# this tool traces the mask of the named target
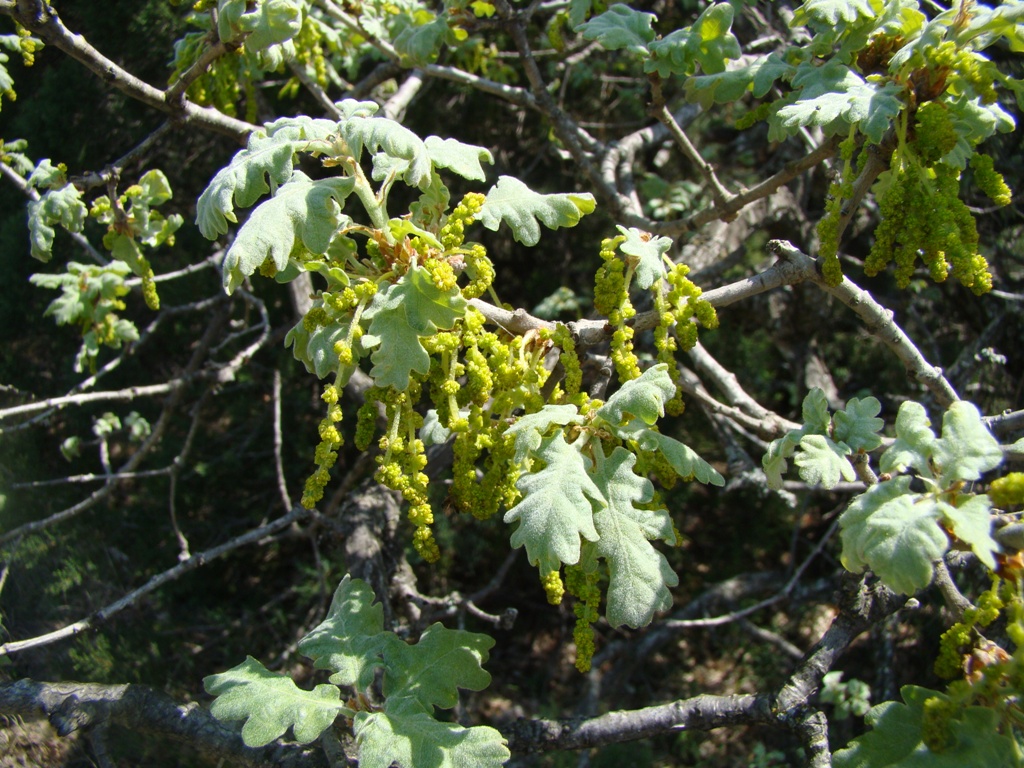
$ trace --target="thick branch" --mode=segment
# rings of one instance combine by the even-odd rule
[[[47,717],[60,735],[65,736],[75,731],[115,724],[143,734],[168,738],[191,746],[212,761],[220,760],[251,768],[327,768],[328,764],[322,752],[311,747],[277,742],[257,750],[244,744],[238,731],[219,722],[206,710],[195,704],[179,705],[161,691],[139,685],[105,685],[82,683],[46,683],[24,679],[10,683],[0,683],[0,713],[28,718]]]

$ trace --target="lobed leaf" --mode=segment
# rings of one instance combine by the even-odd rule
[[[664,277],[666,273],[663,257],[671,246],[673,241],[670,237],[655,236],[632,227],[628,229],[618,224],[617,229],[626,239],[620,244],[619,248],[625,255],[634,257],[628,261],[634,266],[637,285],[642,289],[647,290],[658,280]]]
[[[924,735],[926,726],[925,703],[932,698],[950,703],[950,698],[943,693],[907,684],[900,692],[905,704],[889,700],[872,708],[864,719],[871,730],[852,740],[847,747],[834,753],[832,759],[834,768],[890,768],[919,766],[931,768],[963,768],[967,766],[1020,766],[1017,747],[1009,737],[1000,734],[1000,714],[992,708],[976,706],[966,707],[959,716],[949,721],[947,735],[950,743],[942,750],[932,750],[925,742]]]
[[[478,768],[500,768],[511,756],[500,733],[495,729],[485,726],[466,728],[454,723],[443,723],[422,712],[401,712],[387,708],[382,712],[358,712],[354,718],[353,727],[358,747],[358,760],[361,768],[391,768],[396,765],[402,768]]]
[[[912,468],[922,475],[928,477],[932,476],[929,461],[936,438],[930,427],[931,423],[923,406],[915,401],[904,401],[898,410],[895,424],[896,440],[881,456],[879,464],[880,470],[885,473],[901,472],[908,468]]]
[[[689,100],[698,102],[707,110],[714,104],[738,102],[749,90],[755,98],[763,98],[778,80],[790,78],[796,70],[795,66],[785,61],[780,53],[774,52],[746,66],[714,74],[707,74],[688,78],[686,82],[686,93]]]
[[[996,467],[1002,462],[1003,454],[998,442],[984,424],[976,406],[966,401],[957,401],[951,405],[944,415],[941,438],[933,442],[931,455],[932,461],[939,469],[942,487],[947,488],[959,481],[979,480],[983,473]]]
[[[648,45],[655,40],[656,36],[651,24],[658,18],[653,14],[637,11],[627,5],[616,3],[605,12],[576,27],[575,31],[581,34],[585,39],[598,42],[606,50],[625,50],[638,54],[648,54]]]
[[[593,212],[596,204],[593,196],[589,193],[575,194],[543,194],[532,191],[525,183],[513,177],[501,176],[496,184],[488,193],[477,218],[488,229],[494,232],[503,221],[511,227],[516,240],[528,246],[536,245],[540,238],[540,222],[551,229],[575,226],[583,215]]]
[[[358,160],[363,150],[374,153],[381,149],[393,160],[403,161],[400,177],[411,186],[424,189],[430,184],[432,170],[431,159],[424,143],[415,133],[395,121],[382,117],[367,117],[356,114],[340,124],[340,132],[348,146],[351,156]]]
[[[40,261],[48,262],[52,256],[52,247],[56,233],[53,226],[58,225],[68,231],[77,233],[83,230],[88,211],[81,198],[81,192],[71,183],[63,186],[52,188],[46,192],[37,200],[30,200],[28,204],[28,221],[31,255]]]
[[[881,404],[874,396],[862,399],[852,398],[844,410],[837,411],[834,416],[834,436],[836,440],[846,444],[853,451],[871,451],[880,446],[882,441],[879,433],[884,426],[884,421],[876,416],[881,410]]]
[[[651,481],[632,472],[637,456],[618,445],[607,459],[597,449],[592,477],[604,498],[604,507],[594,511],[594,522],[599,538],[595,546],[598,555],[606,559],[609,571],[606,616],[612,627],[626,625],[635,628],[649,625],[655,612],[671,608],[672,598],[669,588],[678,585],[678,578],[665,557],[651,545],[649,539],[660,539],[674,545],[676,539],[671,519],[665,509],[652,510],[640,509],[636,505],[652,501],[654,489]]]
[[[313,659],[315,668],[332,670],[331,682],[337,685],[346,685],[364,689],[373,682],[375,669],[383,664],[381,654],[394,636],[384,631],[382,604],[375,602],[375,596],[369,585],[346,574],[335,591],[327,617],[299,642],[298,650],[307,657]]]
[[[344,223],[351,220],[341,212],[344,202],[354,188],[355,180],[350,177],[334,177],[313,181],[299,171],[295,171],[291,179],[277,190],[275,195],[255,209],[238,233],[225,257],[223,265],[223,279],[225,290],[230,294],[269,258],[273,261],[278,271],[285,270],[297,241],[314,254],[321,255],[326,252],[334,235]]]
[[[904,476],[875,485],[854,500],[840,518],[843,566],[855,573],[870,567],[888,587],[903,594],[912,594],[929,585],[933,575],[933,561],[941,557],[948,548],[950,542],[938,522],[942,514],[934,502],[911,494],[909,489],[912,478]]]
[[[807,483],[814,485],[820,485],[827,489],[835,488],[841,478],[849,481],[856,480],[856,472],[847,457],[852,451],[843,443],[836,443],[825,435],[813,434],[804,436],[800,439],[799,447],[794,456],[794,462],[799,468],[800,477]]]
[[[982,494],[971,497],[956,507],[940,500],[937,504],[947,527],[956,538],[968,545],[983,564],[992,571],[996,570],[997,565],[994,554],[1000,551],[1000,546],[992,537],[991,501],[988,496]]]
[[[644,72],[656,72],[665,79],[673,74],[687,76],[692,75],[698,64],[704,73],[715,74],[725,71],[727,60],[738,58],[742,52],[739,43],[731,31],[734,11],[729,3],[715,3],[705,9],[691,27],[677,30],[664,37],[649,44],[650,57],[644,64]]]
[[[596,412],[595,416],[603,421],[621,437],[628,437],[639,427],[632,422],[638,419],[645,425],[651,426],[665,413],[664,406],[675,394],[675,385],[668,372],[667,364],[660,363],[646,370],[640,377],[626,382]]]
[[[642,450],[660,452],[680,477],[685,478],[695,477],[701,483],[714,485],[720,487],[724,486],[724,478],[707,462],[700,457],[696,452],[681,442],[654,430],[644,430],[639,432],[636,438]]]
[[[540,411],[522,415],[504,433],[513,436],[515,441],[514,463],[520,467],[531,453],[536,453],[543,441],[545,434],[552,425],[562,426],[580,421],[577,406],[546,404]]]
[[[456,286],[445,292],[437,288],[424,268],[416,266],[385,290],[378,292],[363,315],[371,324],[362,338],[363,349],[376,348],[371,357],[374,365],[370,372],[378,387],[392,386],[402,391],[408,388],[410,372],[429,373],[430,359],[419,337],[430,335],[440,329],[450,329],[465,312],[467,304]]]
[[[446,168],[467,180],[483,181],[487,177],[480,162],[493,163],[493,157],[490,151],[482,147],[466,144],[450,138],[443,140],[436,136],[428,136],[424,142],[429,157],[435,167]]]
[[[457,705],[459,688],[476,691],[484,690],[490,683],[492,676],[481,667],[487,661],[489,649],[495,644],[494,639],[484,634],[448,629],[436,622],[426,630],[415,644],[397,642],[385,646],[383,655],[386,669],[382,691],[388,700],[401,699],[412,700],[430,715],[434,706],[449,709]]]
[[[603,496],[587,472],[588,468],[580,451],[566,442],[561,430],[543,441],[536,455],[547,464],[541,471],[524,474],[515,485],[523,493],[523,499],[505,513],[504,522],[519,523],[510,540],[514,549],[525,545],[530,564],[537,566],[542,574],[558,569],[563,564],[576,564],[580,557],[580,537],[594,542],[599,537],[594,525],[590,500],[603,504]]]
[[[289,676],[268,671],[257,659],[248,656],[245,662],[226,672],[206,677],[203,684],[207,692],[217,697],[211,706],[211,713],[219,720],[245,720],[241,733],[244,743],[250,747],[262,747],[272,742],[291,728],[297,741],[307,743],[314,740],[333,723],[339,714],[351,715],[351,711],[340,700],[340,691],[335,685],[319,684],[311,691],[300,690]]]

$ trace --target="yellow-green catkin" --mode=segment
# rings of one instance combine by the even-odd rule
[[[320,442],[316,448],[314,460],[318,468],[307,479],[301,501],[303,507],[311,509],[323,498],[324,490],[330,479],[330,470],[338,458],[337,450],[343,443],[343,438],[336,424],[342,420],[342,411],[339,401],[339,390],[334,384],[325,386],[321,397],[328,406],[327,415],[321,421],[319,427]]]

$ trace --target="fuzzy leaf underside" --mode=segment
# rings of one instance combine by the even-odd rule
[[[517,466],[521,466],[530,453],[534,453],[540,448],[545,434],[552,425],[564,426],[579,421],[578,410],[574,405],[564,405],[546,404],[540,411],[524,414],[511,426],[504,433],[513,437],[515,450],[514,462]]]
[[[534,246],[540,240],[540,223],[550,229],[575,226],[583,215],[593,212],[596,205],[595,199],[590,193],[570,194],[542,194],[534,191],[521,181],[513,177],[501,176],[495,186],[488,192],[483,206],[478,214],[478,218],[485,228],[495,232],[503,221],[511,227],[515,240],[527,246]]]
[[[203,682],[207,692],[218,697],[211,706],[211,713],[219,720],[245,720],[241,736],[248,747],[265,746],[281,736],[291,727],[297,742],[308,743],[317,738],[346,708],[340,701],[340,691],[335,685],[319,684],[311,691],[300,690],[289,676],[268,671],[257,659],[248,656],[245,662],[226,672],[206,677]]]
[[[371,356],[374,365],[370,372],[377,386],[406,390],[411,372],[425,374],[429,372],[430,358],[419,339],[442,329],[450,329],[465,312],[467,303],[456,286],[445,292],[436,287],[425,269],[417,266],[385,290],[378,292],[363,316],[371,324],[362,338],[363,349],[375,348]]]
[[[358,712],[354,719],[354,732],[358,746],[359,765],[363,768],[390,768],[396,764],[402,768],[469,768],[498,768],[511,757],[500,732],[484,725],[466,728],[454,723],[440,722],[422,712],[395,712],[387,709],[383,712]]]
[[[383,689],[385,697],[412,700],[429,713],[434,706],[449,709],[458,704],[458,688],[476,691],[484,690],[490,683],[492,676],[482,668],[495,641],[487,635],[459,630],[451,630],[436,622],[422,634],[418,642],[412,645],[400,642],[390,644],[384,648],[384,661],[387,668]]]
[[[664,406],[675,394],[675,386],[664,363],[660,363],[644,371],[640,377],[626,382],[596,411],[596,417],[604,421],[622,437],[629,436],[638,429],[644,428],[634,423],[638,420],[645,426],[651,426],[665,413]]]
[[[510,539],[513,549],[525,545],[529,562],[537,566],[542,574],[558,569],[563,564],[576,564],[580,557],[580,538],[595,542],[599,536],[594,526],[590,500],[602,502],[602,494],[588,474],[584,458],[576,448],[566,443],[561,431],[543,441],[535,455],[547,465],[539,471],[523,475],[516,483],[524,498],[504,515],[504,522],[519,524]]]
[[[645,430],[638,433],[636,437],[639,445],[643,450],[660,452],[669,463],[678,476],[685,479],[692,477],[702,483],[720,487],[724,486],[724,479],[719,472],[688,446],[677,440],[654,430]]]
[[[327,617],[299,642],[298,650],[307,657],[313,659],[315,668],[332,670],[331,682],[337,685],[346,685],[363,689],[372,683],[375,669],[381,665],[380,655],[392,636],[383,630],[383,606],[375,601],[375,594],[366,582],[351,579],[347,574],[336,589]]]
[[[594,524],[600,537],[595,545],[598,555],[607,561],[609,572],[606,615],[612,627],[626,625],[635,628],[649,625],[655,612],[668,609],[673,604],[669,588],[678,585],[678,577],[663,554],[651,546],[650,539],[661,539],[672,545],[676,539],[671,520],[664,509],[651,510],[641,509],[636,506],[650,501],[653,496],[653,485],[648,479],[640,477],[632,471],[637,457],[619,445],[606,460],[598,451],[593,474],[594,481],[604,497],[604,508],[594,510]]]
[[[876,484],[854,500],[840,518],[843,566],[856,574],[866,567],[871,568],[888,587],[901,594],[912,594],[929,585],[933,576],[933,562],[944,555],[949,545],[948,537],[939,524],[942,512],[933,504],[909,492],[912,478],[903,476]]]
[[[279,188],[274,196],[256,208],[239,231],[224,259],[223,276],[225,289],[230,294],[267,259],[272,259],[278,271],[286,269],[291,254],[298,240],[313,254],[321,255],[327,251],[332,238],[344,221],[349,219],[340,212],[356,181],[351,178],[330,178],[313,181],[297,170],[290,181]]]

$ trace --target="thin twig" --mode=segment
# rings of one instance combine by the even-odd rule
[[[288,491],[282,456],[283,438],[281,426],[281,377],[280,370],[275,368],[273,374],[272,400],[273,416],[273,451],[275,463],[275,470],[278,488],[285,509],[290,509],[294,506]]]
[[[88,617],[49,633],[25,640],[8,642],[0,646],[0,657],[25,650],[50,644],[71,637],[96,626],[155,590],[193,570],[236,549],[251,543],[256,543],[302,519],[309,515],[309,511],[299,506],[277,520],[238,536],[220,545],[204,551],[153,577],[140,587]]]

